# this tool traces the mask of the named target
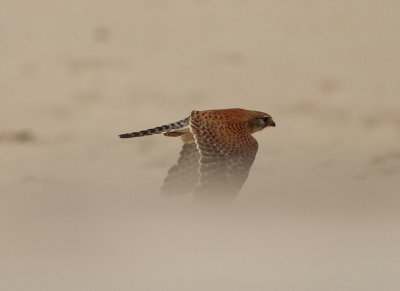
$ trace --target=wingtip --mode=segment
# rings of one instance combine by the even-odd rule
[[[130,138],[133,136],[129,134],[122,134],[118,136],[121,138]]]

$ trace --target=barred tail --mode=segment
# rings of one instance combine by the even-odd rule
[[[189,121],[190,117],[188,117],[184,119],[177,122],[171,123],[170,124],[157,127],[149,129],[136,132],[128,133],[119,135],[120,138],[128,138],[146,136],[155,134],[159,134],[168,132],[184,128],[188,126],[189,126]]]

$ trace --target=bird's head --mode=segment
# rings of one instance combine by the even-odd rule
[[[275,127],[276,125],[274,121],[270,115],[266,113],[255,111],[250,111],[250,117],[247,123],[247,127],[249,131],[251,134],[255,132],[259,131],[267,127]]]

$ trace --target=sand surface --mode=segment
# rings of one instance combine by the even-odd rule
[[[2,0],[0,6],[0,290],[305,290],[398,291],[400,285],[400,1],[199,1],[158,0],[138,1],[56,1]],[[119,140],[118,134],[157,126],[184,118],[194,109],[200,110],[238,107],[268,112],[274,117],[278,127],[255,134],[259,144],[259,151],[248,180],[234,204],[227,208],[197,207],[188,195],[171,199],[161,199],[159,190],[169,167],[176,161],[181,145],[180,139],[155,136],[141,139]]]

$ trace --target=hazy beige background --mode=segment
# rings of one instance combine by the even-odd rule
[[[94,1],[1,0],[0,5],[0,229],[0,290],[374,290],[400,290],[400,100],[400,1],[218,1],[200,0]],[[239,107],[269,112],[274,118],[278,127],[257,134],[259,152],[247,182],[235,204],[226,209],[195,208],[189,196],[169,200],[161,199],[158,192],[168,168],[176,161],[181,140],[159,136],[121,141],[116,134],[157,126],[184,118],[194,109],[211,109]]]

